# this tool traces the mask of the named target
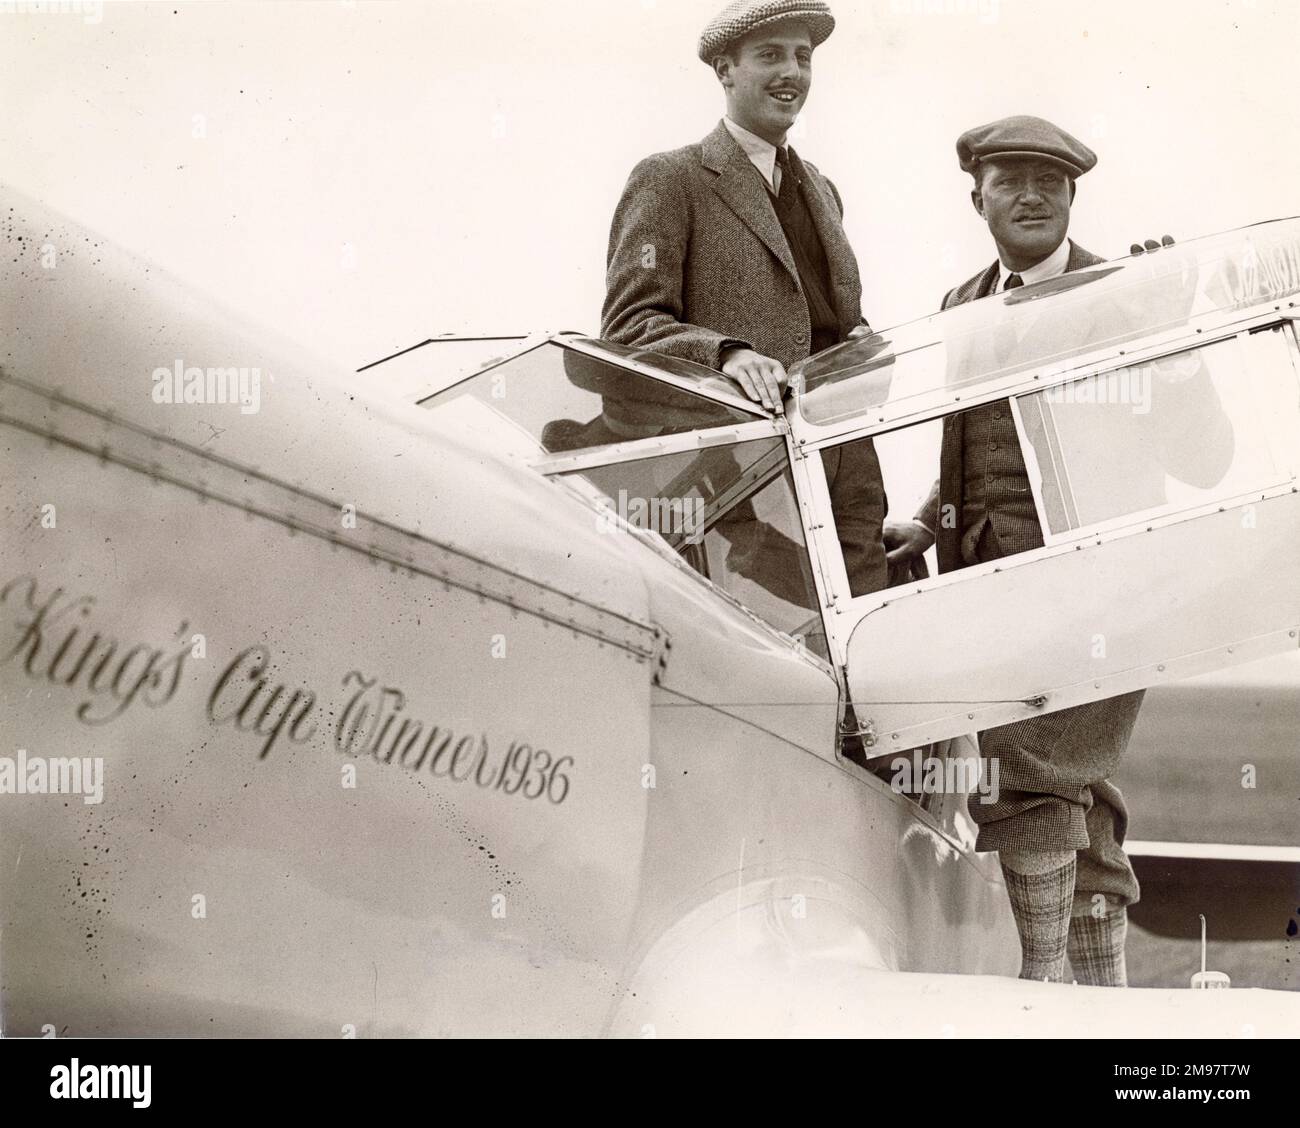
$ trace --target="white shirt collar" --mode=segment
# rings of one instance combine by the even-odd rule
[[[1051,255],[1032,267],[1019,271],[1013,271],[999,260],[999,280],[996,292],[1002,292],[1011,273],[1017,273],[1026,286],[1047,279],[1056,277],[1066,272],[1070,253],[1070,242],[1066,237]]]
[[[777,169],[776,162],[777,150],[775,146],[761,137],[747,130],[728,117],[723,117],[723,124],[741,147],[762,176],[773,193],[779,192],[779,183],[776,177]]]

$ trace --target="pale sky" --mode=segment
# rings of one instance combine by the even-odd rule
[[[718,82],[694,54],[696,39],[718,0],[517,0],[105,3],[103,12],[13,12],[31,5],[0,2],[0,154],[4,180],[351,368],[440,332],[598,331],[608,223],[628,171],[644,154],[700,140],[725,109]],[[839,0],[837,32],[815,53],[813,92],[792,144],[839,185],[864,282],[864,311],[878,329],[931,312],[944,291],[992,261],[993,251],[953,152],[960,131],[1012,112],[1050,117],[1095,148],[1101,162],[1080,184],[1070,234],[1086,248],[1108,257],[1124,254],[1134,238],[1170,234],[1182,239],[1300,212],[1300,145],[1295,76],[1300,47],[1300,4],[1293,0],[1177,0],[1077,3],[1018,0]]]

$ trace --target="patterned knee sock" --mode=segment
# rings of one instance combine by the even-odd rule
[[[1065,864],[1042,873],[1022,873],[1010,868],[1003,859],[1002,869],[1022,948],[1022,963],[1020,978],[1040,981],[1061,982],[1063,978],[1077,860],[1072,852]]]
[[[1104,909],[1099,901],[1093,908],[1093,900],[1087,893],[1077,896],[1068,934],[1068,958],[1074,977],[1080,984],[1119,987],[1127,987],[1125,955],[1125,946],[1127,919],[1126,908],[1111,897],[1107,897]]]

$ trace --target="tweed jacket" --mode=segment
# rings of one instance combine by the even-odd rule
[[[740,342],[788,367],[809,355],[811,337],[808,310],[792,254],[766,188],[743,149],[721,123],[700,143],[645,158],[633,171],[615,213],[609,238],[607,281],[601,336],[621,344],[666,352],[718,370],[723,344]],[[843,335],[861,323],[861,287],[857,264],[842,225],[843,206],[834,184],[790,149],[791,169],[803,180],[808,206],[827,256],[833,302]]]
[[[1193,370],[1179,375],[1177,389],[1166,392],[1160,379],[1152,380],[1152,403],[1146,413],[1135,413],[1127,404],[1103,405],[1072,417],[1077,436],[1090,432],[1109,464],[1107,509],[1117,515],[1162,505],[1167,500],[1166,474],[1203,489],[1218,483],[1231,465],[1234,448],[1233,430],[1204,362],[1192,359]],[[961,521],[964,475],[965,413],[944,419],[939,482],[917,517],[935,532],[940,572],[964,567],[961,555]],[[1070,339],[1114,339],[1142,331],[1149,318],[1161,322],[1185,313],[1186,295],[1172,290],[1166,310],[1146,303],[1134,310],[1116,302],[1093,308],[1087,321],[1045,326],[1054,336],[1054,347],[1065,347]],[[1000,276],[996,263],[946,294],[942,309],[990,296]],[[1071,243],[1066,273],[1106,261]],[[1041,544],[1041,534],[1030,544],[1004,547],[1004,555]],[[1152,362],[1153,371],[1164,367],[1167,361]],[[944,512],[959,519],[942,521]],[[1051,497],[1044,499],[1051,512]]]
[[[928,499],[915,517],[935,532],[938,567],[941,573],[964,567],[961,551],[961,540],[964,530],[960,528],[963,497],[964,469],[964,415],[960,413],[944,417],[939,478]],[[989,267],[949,291],[942,300],[941,310],[986,297],[993,293],[999,280],[999,263],[996,259]],[[1066,271],[1073,271],[1106,261],[1079,247],[1071,239]],[[945,513],[949,520],[941,519]]]
[[[602,314],[602,338],[627,346],[654,350],[719,369],[724,345],[743,344],[787,367],[808,356],[812,342],[809,312],[796,264],[767,189],[747,155],[721,122],[701,143],[645,158],[633,171],[615,211],[609,241],[606,297]],[[882,531],[887,502],[874,443],[864,439],[824,452],[823,463],[852,594],[860,595],[888,586]],[[842,226],[842,203],[832,183],[790,149],[790,168],[803,182],[807,204],[827,258],[830,289],[842,339],[861,323],[861,286],[856,260]]]

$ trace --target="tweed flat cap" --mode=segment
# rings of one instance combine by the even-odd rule
[[[734,0],[713,18],[703,32],[699,42],[698,53],[701,60],[711,65],[713,58],[722,53],[729,44],[759,27],[785,20],[800,20],[808,26],[812,45],[817,47],[830,36],[835,26],[835,19],[827,4],[817,0]]]
[[[1020,115],[1006,118],[968,130],[958,139],[957,150],[961,169],[972,174],[982,160],[998,157],[1035,157],[1051,161],[1061,166],[1073,177],[1079,177],[1094,167],[1097,162],[1097,155],[1079,140],[1050,122],[1034,116]]]

